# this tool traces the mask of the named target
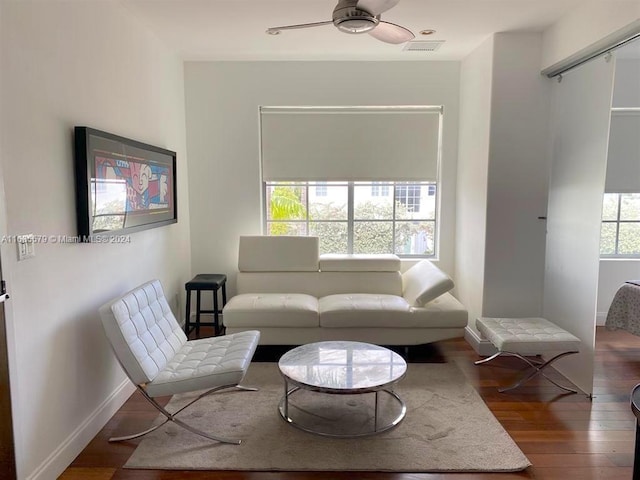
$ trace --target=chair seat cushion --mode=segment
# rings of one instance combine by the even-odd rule
[[[476,320],[476,326],[482,335],[488,340],[500,351],[516,353],[523,355],[536,355],[551,351],[579,351],[581,343],[580,339],[549,321],[543,318],[491,318],[483,317]]]
[[[153,380],[147,384],[147,393],[152,397],[161,396],[212,388],[219,386],[229,386],[236,385],[241,382],[248,368],[258,343],[260,335],[258,331],[247,331],[225,336],[206,338],[186,342],[182,347]]]
[[[225,306],[223,310],[224,324],[229,327],[248,327],[252,328],[269,327],[318,327],[318,301],[316,297],[304,294],[268,293],[256,294],[248,293],[234,296]]]
[[[187,291],[194,290],[216,290],[220,288],[226,281],[226,274],[198,274],[191,280],[185,284],[185,288]]]

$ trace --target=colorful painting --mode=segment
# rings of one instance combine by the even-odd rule
[[[169,209],[172,203],[170,186],[171,178],[171,172],[168,166],[139,161],[114,159],[96,156],[95,161],[97,190],[102,190],[103,194],[108,194],[108,185],[123,185],[126,190],[126,202],[124,210],[128,213],[158,209]]]

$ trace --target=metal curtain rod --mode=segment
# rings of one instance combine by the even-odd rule
[[[615,32],[594,43],[561,61],[544,69],[541,73],[549,78],[553,78],[581,65],[593,59],[606,54],[613,50],[640,38],[640,18],[622,29]]]

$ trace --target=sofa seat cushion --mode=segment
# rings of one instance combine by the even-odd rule
[[[428,303],[423,307],[411,307],[412,326],[426,328],[465,328],[468,323],[468,312],[465,308],[454,296],[449,293],[445,293]]]
[[[330,272],[344,271],[349,272],[395,272],[400,270],[401,264],[400,259],[397,255],[391,254],[321,254],[319,261],[319,267],[321,271]]]
[[[223,310],[223,318],[225,326],[234,327],[250,327],[258,329],[262,326],[267,327],[319,327],[318,312],[318,301],[315,297],[305,294],[284,294],[276,293],[258,294],[247,293],[235,296],[228,301]]]
[[[373,327],[402,327],[402,320],[398,319],[409,315],[410,306],[405,299],[399,296],[380,294],[336,294],[322,297],[319,301],[320,326],[334,328]]]

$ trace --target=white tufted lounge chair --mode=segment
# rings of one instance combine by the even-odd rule
[[[178,413],[199,399],[218,390],[229,388],[253,390],[239,385],[245,375],[261,335],[258,331],[248,331],[226,336],[207,338],[189,341],[176,320],[165,298],[161,284],[158,280],[153,280],[102,306],[100,312],[103,327],[118,360],[127,375],[146,399],[166,417],[165,421],[142,432],[127,436],[110,438],[110,442],[133,439],[149,433],[169,421],[206,438],[225,443],[239,444],[240,440],[224,438],[205,433],[175,418]],[[198,390],[207,390],[175,413],[170,413],[153,398]]]

